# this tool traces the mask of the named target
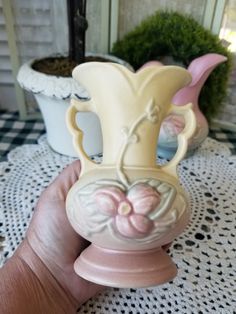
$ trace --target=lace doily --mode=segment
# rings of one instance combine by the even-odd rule
[[[172,256],[179,269],[178,275],[173,282],[149,289],[109,289],[96,298],[90,300],[80,309],[80,313],[94,313],[98,314],[115,313],[127,314],[176,313],[220,313],[225,314],[236,313],[236,231],[236,157],[230,156],[230,152],[226,146],[208,138],[193,156],[181,162],[179,168],[180,180],[190,195],[192,215],[191,223],[182,235],[175,240],[170,250]],[[50,150],[44,135],[39,141],[39,145],[24,145],[13,150],[8,157],[9,161],[0,164],[0,247],[0,263],[3,264],[6,259],[10,257],[23,238],[35,205],[41,193],[66,165],[72,162],[72,158],[60,155]]]

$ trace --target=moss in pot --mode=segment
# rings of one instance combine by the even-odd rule
[[[194,59],[209,53],[215,53],[223,55],[227,57],[227,62],[220,64],[214,71],[207,80],[202,89],[199,102],[201,110],[209,121],[217,115],[222,108],[227,91],[227,85],[230,72],[232,65],[232,57],[230,53],[222,44],[219,38],[201,25],[191,17],[175,12],[158,11],[146,19],[139,25],[114,44],[112,52],[115,56],[125,59],[128,62],[137,70],[147,62],[151,60],[162,61],[162,58],[169,64],[170,59],[167,57],[171,57],[171,64],[183,65],[186,69]]]

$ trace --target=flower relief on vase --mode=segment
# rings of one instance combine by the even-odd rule
[[[173,227],[178,219],[185,210],[186,205],[178,209],[170,209],[176,196],[176,188],[169,183],[151,178],[138,179],[131,183],[125,171],[124,162],[124,157],[130,146],[139,142],[139,135],[135,132],[142,124],[145,120],[153,124],[159,124],[160,107],[155,102],[152,97],[147,104],[146,109],[130,126],[124,126],[120,131],[120,135],[123,139],[123,143],[120,149],[115,167],[118,180],[103,179],[87,185],[78,191],[76,197],[76,202],[78,207],[86,208],[86,225],[85,234],[89,236],[96,233],[100,233],[106,228],[108,228],[112,237],[140,242],[151,242],[158,239],[169,229]],[[82,216],[78,221],[76,214],[73,218],[83,230],[84,221]]]

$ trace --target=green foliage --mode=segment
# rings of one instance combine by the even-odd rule
[[[218,53],[227,56],[228,61],[218,66],[212,73],[206,82],[201,92],[199,101],[201,110],[209,120],[217,114],[222,104],[227,91],[227,84],[230,72],[232,61],[231,55],[227,49],[221,45],[219,38],[204,28],[192,18],[188,16],[184,16],[175,12],[169,12],[157,11],[154,15],[148,18],[122,39],[114,44],[112,52],[115,56],[122,58],[128,62],[136,69],[140,67],[146,62],[152,60],[159,60],[164,56],[172,56],[175,61],[180,62],[187,67],[192,60],[207,53]]]

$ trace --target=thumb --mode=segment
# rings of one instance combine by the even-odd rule
[[[79,178],[79,177],[81,170],[81,164],[79,160],[77,160],[73,162],[62,171],[48,187],[44,193],[47,195],[43,195],[51,198],[51,200],[61,200],[65,201],[67,195],[69,191],[69,190],[72,186]]]

